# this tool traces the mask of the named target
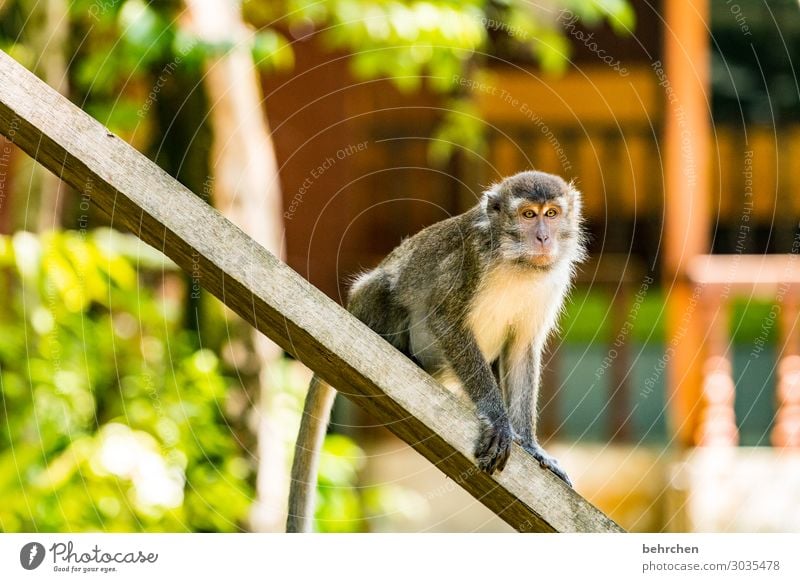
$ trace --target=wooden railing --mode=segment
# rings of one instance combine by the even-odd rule
[[[699,298],[698,312],[701,318],[693,324],[706,327],[706,338],[701,387],[697,399],[697,408],[693,417],[694,445],[734,445],[738,443],[738,432],[734,408],[735,394],[728,315],[730,302],[735,296],[770,300],[772,308],[761,326],[763,335],[754,342],[752,354],[759,354],[772,327],[778,326],[778,340],[776,352],[777,383],[776,390],[776,415],[771,437],[772,445],[781,447],[800,447],[800,323],[797,319],[800,315],[800,254],[783,255],[710,255],[698,256],[690,263],[688,274],[691,281],[702,288]]]
[[[479,428],[473,412],[390,345],[316,289],[182,185],[6,55],[0,51],[0,133],[84,195],[111,217],[112,226],[122,226],[165,254],[243,318],[314,370],[320,377],[361,406],[509,524],[520,531],[570,531],[617,532],[621,528],[515,445],[505,471],[492,477],[478,470],[471,456]]]

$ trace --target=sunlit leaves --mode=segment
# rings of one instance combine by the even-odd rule
[[[122,39],[130,45],[131,49],[148,61],[163,57],[163,52],[169,45],[171,31],[167,22],[163,20],[159,13],[143,0],[128,0],[123,3],[118,15],[119,27],[122,33]]]
[[[364,527],[359,519],[362,514],[361,499],[356,488],[359,469],[363,467],[365,460],[363,451],[350,440],[339,435],[331,435],[326,438],[320,461],[319,495],[321,502],[315,514],[320,531],[359,531]]]
[[[455,99],[449,103],[445,114],[432,139],[429,151],[429,157],[432,165],[442,165],[456,152],[461,152],[471,155],[483,155],[485,148],[485,142],[483,138],[483,123],[476,105],[470,99]]]
[[[426,76],[435,79],[430,86],[438,91],[452,90],[454,76],[460,72],[472,55],[482,47],[486,39],[481,9],[473,3],[413,1],[409,2],[370,0],[335,0],[325,3],[301,1],[289,2],[289,20],[295,22],[315,22],[321,29],[321,36],[331,48],[346,50],[351,53],[352,68],[358,78],[386,77],[403,91],[417,90]]]
[[[8,300],[0,315],[0,412],[7,430],[0,431],[0,520],[5,530],[74,531],[235,531],[244,527],[254,499],[254,461],[226,416],[230,401],[241,387],[224,376],[220,357],[211,349],[198,349],[196,336],[182,328],[181,312],[172,299],[154,291],[160,285],[145,284],[145,279],[179,277],[173,263],[134,237],[105,229],[91,232],[61,232],[39,237],[27,232],[0,238],[0,284]],[[336,532],[363,528],[363,501],[356,485],[365,456],[348,438],[337,436],[328,438],[320,474],[322,528]],[[308,377],[287,373],[280,394],[291,430],[281,432],[294,435]]]
[[[556,74],[560,74],[565,72],[569,63],[567,58],[570,53],[569,41],[560,33],[552,30],[545,29],[540,31],[531,43],[534,52],[537,56],[541,66],[545,72]]]
[[[603,19],[607,20],[616,34],[625,35],[630,35],[634,30],[636,23],[635,13],[630,3],[626,0],[563,0],[564,7],[580,17],[588,26],[598,26]]]
[[[132,237],[106,230],[94,232],[62,232],[38,237],[26,232],[0,238],[3,295],[9,298],[0,314],[4,332],[0,337],[0,409],[6,429],[0,435],[0,524],[10,530],[71,531],[90,530],[125,531],[238,530],[244,525],[252,498],[252,466],[223,414],[229,381],[222,375],[219,359],[211,350],[197,350],[196,339],[181,328],[180,311],[165,305],[171,301],[145,285],[137,264],[177,278],[171,263]]]
[[[266,29],[257,33],[254,37],[252,48],[253,55],[255,63],[263,70],[268,71],[284,72],[292,69],[294,65],[294,52],[286,39],[282,34],[270,29]]]

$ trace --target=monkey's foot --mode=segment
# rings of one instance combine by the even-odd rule
[[[572,483],[565,471],[560,466],[557,460],[546,452],[544,450],[540,445],[536,443],[530,444],[522,444],[523,448],[537,460],[541,466],[548,469],[565,482],[568,486],[573,487]]]
[[[510,455],[513,433],[510,425],[507,419],[492,421],[485,417],[480,416],[481,430],[475,449],[475,456],[479,469],[491,475],[496,471],[501,472],[504,468]]]

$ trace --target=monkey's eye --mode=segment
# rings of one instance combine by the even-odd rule
[[[522,212],[522,216],[527,219],[531,219],[535,217],[536,217],[536,213],[532,210],[531,209],[527,209]]]
[[[555,217],[558,213],[558,211],[554,208],[550,208],[545,212],[545,216],[549,218],[551,218]]]

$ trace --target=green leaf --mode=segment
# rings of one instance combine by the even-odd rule
[[[118,15],[118,19],[123,39],[134,48],[145,62],[152,62],[164,56],[164,50],[169,44],[168,28],[154,9],[142,0],[126,0],[123,5]]]
[[[267,71],[273,71],[284,72],[290,70],[294,67],[294,51],[284,36],[276,31],[270,29],[266,29],[259,32],[255,35],[252,50],[254,60],[257,66]]]

